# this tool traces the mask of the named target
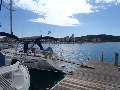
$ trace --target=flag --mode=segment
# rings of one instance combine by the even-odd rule
[[[48,34],[52,33],[50,32],[52,31],[48,31]]]

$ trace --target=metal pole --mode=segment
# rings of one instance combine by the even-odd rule
[[[10,34],[13,34],[12,29],[12,0],[10,0]]]
[[[104,60],[104,52],[102,50],[102,57],[101,62],[105,61]]]
[[[118,65],[119,53],[115,52],[115,61],[114,65],[117,66],[118,66]]]
[[[1,0],[0,5],[0,10],[1,12],[2,1],[3,0]],[[0,22],[0,28],[2,26]]]

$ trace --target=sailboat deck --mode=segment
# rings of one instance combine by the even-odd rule
[[[108,62],[103,62],[91,60],[86,61],[82,66],[81,66],[71,74],[66,76],[66,77],[51,89],[52,90],[120,90],[120,71],[118,71],[118,67],[116,66],[113,65],[115,64]]]

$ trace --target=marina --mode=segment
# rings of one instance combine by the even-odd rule
[[[115,59],[119,64],[119,57],[118,53],[113,52],[115,51],[119,52],[119,48],[118,46],[120,43],[111,43],[107,42],[109,43],[91,44],[93,43],[83,44],[52,44],[50,45],[53,49],[53,51],[57,52],[58,56],[61,55],[61,51],[60,48],[63,47],[68,47],[68,45],[70,49],[66,48],[67,49],[62,50],[62,54],[65,60],[59,59],[56,61],[60,61],[72,64],[71,65],[71,67],[74,67],[75,64],[77,69],[74,69],[73,72],[72,72],[65,74],[56,73],[57,70],[54,70],[56,71],[41,69],[43,70],[34,67],[29,71],[30,75],[30,86],[29,90],[40,90],[38,89],[45,90],[65,90],[73,90],[78,88],[78,90],[83,88],[83,90],[91,90],[87,88],[92,88],[93,90],[97,88],[99,90],[103,90],[103,86],[105,90],[107,90],[109,88],[115,88],[115,90],[119,90],[119,85],[116,83],[119,83],[119,69],[118,67],[114,65]],[[85,53],[81,50],[85,48],[83,47],[86,47],[86,53],[88,53],[88,55],[85,55]],[[44,49],[46,46],[46,49],[49,45],[50,44],[45,44],[43,45]],[[97,52],[103,48],[103,46],[105,47],[102,52],[96,53]],[[91,58],[95,58],[96,54],[98,56],[96,60],[91,60]],[[113,44],[116,48],[109,50]],[[30,57],[35,59],[34,55],[33,55]],[[112,56],[114,56],[110,58],[112,59],[111,61],[108,57]],[[84,53],[82,54],[86,56],[80,56],[82,55],[79,53]],[[78,51],[77,57],[75,57],[75,56]],[[86,58],[83,59],[80,57],[84,57]],[[97,47],[93,49],[92,47]],[[106,46],[109,45],[109,47]],[[77,59],[78,57],[80,59]],[[89,60],[86,59],[90,58],[89,59]],[[65,56],[68,55],[67,57]],[[77,51],[76,49],[77,47]],[[92,52],[91,50],[92,48]],[[68,51],[69,49],[69,53]],[[109,59],[109,61],[107,60]],[[79,60],[77,61],[75,60]],[[79,61],[79,63],[77,62]],[[90,48],[87,48],[88,47]],[[100,48],[97,48],[98,47]],[[95,57],[92,57],[93,56]],[[36,70],[37,69],[39,70]],[[86,84],[87,83],[89,84]],[[89,86],[86,86],[87,85]]]
[[[72,69],[72,72],[66,73],[67,74],[59,73],[57,70],[41,69],[34,67],[30,67],[33,69],[29,70],[30,76],[30,86],[29,90],[52,90],[76,90],[74,89],[83,90],[110,90],[119,90],[119,84],[116,83],[120,83],[119,80],[120,77],[119,76],[120,74],[118,70],[120,69],[116,66],[114,64],[118,65],[119,61],[119,53],[115,53],[114,51],[115,51],[119,52],[119,48],[118,46],[120,43],[111,43],[107,42],[109,43],[91,44],[93,43],[81,44],[52,44],[50,45],[53,50],[53,51],[57,52],[58,56],[62,55],[65,58],[63,59],[56,59],[56,61],[64,62],[72,65],[68,68],[71,70]],[[86,52],[89,55],[85,55],[85,53],[81,50],[85,48],[83,47],[87,47]],[[110,46],[113,46],[113,44],[116,48],[109,50]],[[49,46],[49,44],[43,44],[43,46],[44,48]],[[98,56],[96,60],[91,60],[91,58],[95,58],[96,54]],[[109,55],[114,57],[111,57],[112,61],[108,58],[108,54]],[[103,48],[103,46],[108,48],[104,48],[102,52],[100,52],[101,48]],[[68,47],[63,50],[59,49],[63,47]],[[82,53],[86,56],[81,56],[80,52],[81,53]],[[36,58],[33,54],[31,57],[32,58]],[[10,52],[9,50],[13,50],[11,49],[13,48],[6,50]],[[80,58],[82,57],[86,57],[84,59]],[[92,47],[97,47],[93,49]],[[95,51],[99,52],[100,53],[95,53],[97,52]],[[76,66],[76,69],[73,67]],[[75,55],[79,52],[79,54]],[[109,45],[109,47],[106,46]],[[68,55],[67,57],[65,56]],[[77,47],[77,51],[76,49]],[[92,52],[91,50],[92,48]],[[19,54],[18,52],[17,54]],[[109,59],[109,61],[107,60]],[[72,66],[73,68],[71,68]],[[87,48],[88,47],[90,48]],[[97,48],[98,47],[100,48]],[[68,49],[69,48],[71,49]],[[93,56],[95,57],[92,57]],[[88,59],[90,60],[87,60]],[[110,89],[111,88],[113,89]]]
[[[119,15],[119,10],[110,8],[110,12],[107,12],[107,14],[102,13],[107,10],[109,11],[107,4],[109,4],[109,7],[114,5],[119,5],[120,3],[118,0],[114,1],[114,0],[109,1],[105,0],[104,1],[100,0],[91,1],[89,0],[72,0],[68,2],[67,0],[58,0],[57,2],[54,0],[19,0],[0,0],[0,10],[1,14],[0,27],[1,30],[0,35],[1,36],[0,41],[0,90],[120,90],[120,60],[119,56],[120,52],[120,37],[118,33],[116,33],[119,28],[119,20],[117,16],[114,17],[113,15]],[[108,13],[112,17],[108,17]],[[98,6],[102,4],[104,6]],[[111,10],[117,12],[111,12]],[[113,35],[107,35],[111,33]],[[98,30],[97,32],[94,30]],[[13,13],[11,12],[16,11]],[[104,11],[101,10],[104,9]]]

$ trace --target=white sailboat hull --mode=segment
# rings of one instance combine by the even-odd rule
[[[23,66],[21,63],[17,62],[13,65],[0,67],[0,78],[3,78],[4,80],[4,82],[1,83],[4,83],[5,81],[6,79],[7,84],[8,82],[7,86],[5,86],[1,84],[0,86],[0,90],[4,90],[4,87],[5,88],[9,88],[11,86],[16,89],[13,90],[28,90],[30,86],[30,77],[27,67]],[[9,90],[10,89],[5,89],[5,90]]]
[[[3,52],[8,52],[6,53],[5,53],[6,59],[5,63],[10,65],[11,62],[13,58],[15,58],[20,61],[23,62],[24,65],[31,69],[31,68],[35,68],[41,70],[51,70],[55,71],[58,70],[63,72],[66,73],[70,72],[74,70],[74,68],[71,69],[72,61],[71,64],[67,62],[69,62],[70,61],[66,61],[61,57],[59,57],[53,54],[51,58],[49,59],[50,58],[45,58],[45,57],[41,51],[38,51],[40,52],[35,54],[35,55],[32,53],[28,55],[24,54],[26,53],[20,52],[19,53],[20,49],[18,48],[17,52],[16,52],[14,48],[9,48],[11,49],[4,49]],[[16,54],[18,55],[14,55],[14,53],[18,53]]]

